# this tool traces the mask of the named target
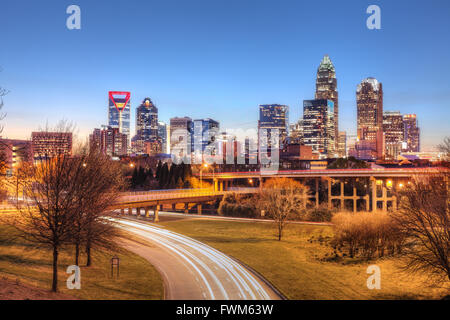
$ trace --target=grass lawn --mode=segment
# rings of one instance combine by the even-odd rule
[[[67,249],[60,253],[60,266],[58,271],[59,289],[61,293],[68,294],[80,299],[163,299],[163,283],[159,274],[151,264],[139,256],[127,251],[117,254],[120,259],[120,274],[119,279],[111,280],[110,261],[113,254],[109,253],[94,251],[92,267],[81,267],[81,290],[70,290],[66,288],[66,281],[69,275],[65,273],[67,266],[73,264],[74,259],[71,250]],[[18,280],[29,285],[41,288],[50,289],[52,272],[51,265],[51,251],[43,249],[39,250],[35,249],[22,239],[6,240],[13,232],[13,228],[0,225],[0,276],[13,280]],[[85,262],[83,254],[81,263]]]
[[[337,262],[324,259],[331,250],[324,242],[320,243],[319,238],[332,236],[332,228],[328,226],[321,226],[292,224],[287,226],[283,241],[276,241],[276,232],[274,224],[261,222],[236,222],[201,219],[184,219],[173,221],[167,221],[160,223],[169,229],[191,237],[208,244],[240,260],[253,268],[265,277],[290,299],[438,299],[449,293],[449,287],[445,288],[430,287],[426,278],[416,275],[406,274],[399,270],[400,263],[398,259],[386,258],[373,261],[345,261]],[[369,276],[366,272],[367,266],[377,264],[381,270],[381,290],[368,290],[366,283]]]

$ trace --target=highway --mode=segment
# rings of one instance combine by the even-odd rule
[[[120,228],[136,235],[150,242],[148,245],[130,240],[124,240],[124,247],[146,258],[161,274],[165,283],[165,293],[166,299],[173,300],[272,300],[280,299],[279,295],[267,284],[256,275],[236,261],[217,250],[207,245],[188,237],[164,229],[151,224],[124,219],[114,219]]]

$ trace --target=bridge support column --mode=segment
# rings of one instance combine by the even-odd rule
[[[366,208],[366,212],[369,212],[370,210],[370,197],[368,193],[366,195],[364,198],[365,198]],[[367,192],[367,190],[365,191]]]
[[[128,210],[128,213],[131,217],[133,215],[133,211],[131,210],[134,210],[130,207]]]
[[[382,210],[383,212],[387,212],[387,189],[383,184],[382,191]]]
[[[160,206],[158,205],[157,204],[154,208],[154,217],[153,222],[158,222],[159,220],[159,212]]]
[[[345,196],[344,191],[344,183],[342,180],[340,183],[340,207],[342,211],[345,209],[345,201],[344,194]]]
[[[214,192],[218,191],[218,180],[216,179],[215,178],[213,182],[214,186]]]
[[[376,179],[373,177],[370,178],[371,183],[372,201],[372,212],[375,212],[377,209],[377,190]]]
[[[149,216],[149,208],[147,207],[145,207],[145,217],[148,218]]]
[[[353,187],[353,212],[356,213],[357,211],[357,191],[356,187]]]
[[[263,188],[263,179],[262,176],[259,180],[259,187],[261,191]]]
[[[172,203],[171,206],[172,211],[175,212],[176,210],[176,204],[174,203]]]
[[[202,213],[202,205],[203,204],[199,203],[197,205],[197,211],[198,215],[201,215]]]
[[[189,203],[185,203],[184,206],[184,212],[185,214],[189,213]]]

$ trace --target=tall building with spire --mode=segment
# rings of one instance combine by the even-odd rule
[[[316,82],[316,88],[315,99],[324,99],[333,101],[334,109],[334,137],[339,137],[339,129],[338,124],[339,116],[338,94],[337,87],[337,82],[335,68],[331,60],[328,55],[325,55],[322,60],[318,68]],[[334,150],[338,150],[337,138],[335,142]]]

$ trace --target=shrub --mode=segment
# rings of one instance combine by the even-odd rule
[[[309,211],[306,215],[306,219],[307,221],[318,222],[330,222],[332,218],[332,211],[328,209],[325,207],[318,207],[320,208],[315,208]]]
[[[234,193],[226,194],[223,198],[219,205],[218,211],[219,215],[235,217],[254,217],[258,216],[258,211],[255,205],[256,201],[254,201],[254,197],[250,196],[244,196]]]
[[[363,212],[355,213],[341,212],[333,216],[332,221],[334,225],[335,233],[333,242],[335,246],[348,248],[348,255],[352,258],[358,255],[366,259],[372,259],[378,252],[378,257],[382,257],[387,254],[393,254],[397,251],[400,252],[404,242],[405,237],[400,231],[398,226],[389,214],[380,212]]]

